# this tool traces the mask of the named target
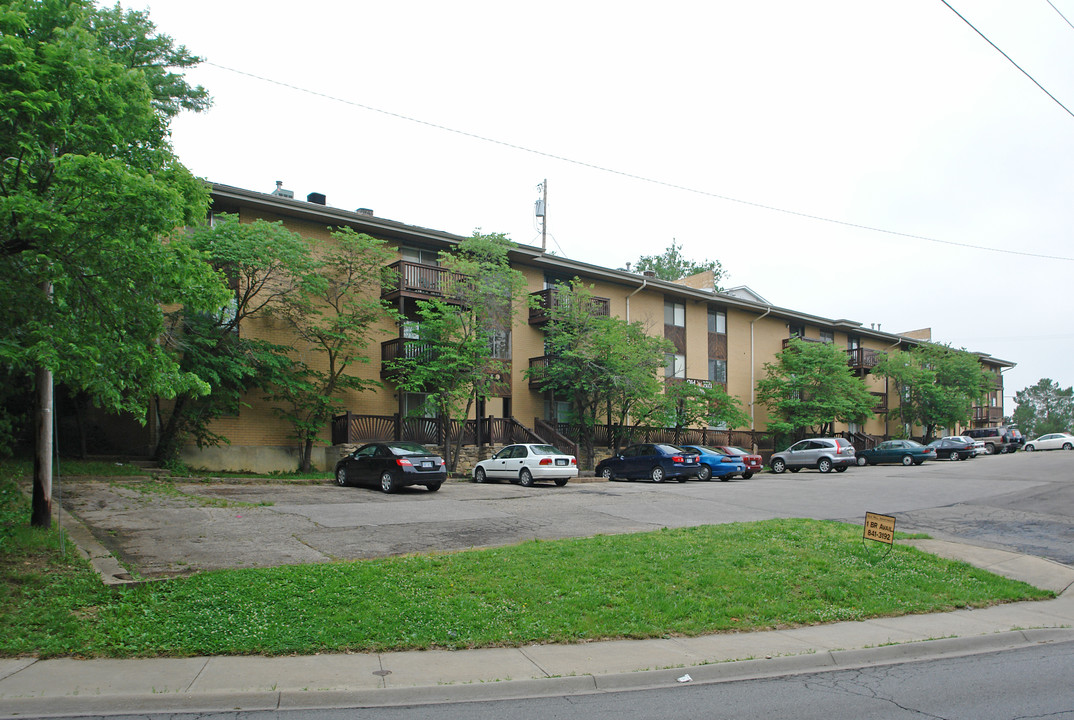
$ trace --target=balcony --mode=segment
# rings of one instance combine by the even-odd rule
[[[874,398],[875,403],[871,411],[876,414],[885,414],[889,411],[887,393],[880,393],[875,392],[870,393]]]
[[[548,356],[529,358],[529,367],[531,371],[529,377],[529,388],[532,390],[541,390],[541,381],[538,372],[547,366],[549,358]]]
[[[457,301],[459,293],[454,289],[467,286],[472,281],[465,275],[448,271],[444,268],[401,260],[388,266],[386,270],[386,284],[381,294],[382,299],[391,301],[403,297],[422,299],[438,297]]]
[[[973,409],[973,418],[974,422],[1001,422],[1003,418],[1003,410],[999,407],[985,407],[975,406]]]
[[[544,325],[551,319],[552,311],[561,307],[564,295],[558,292],[556,288],[549,288],[544,290],[531,293],[530,295],[538,299],[537,303],[529,308],[529,325]],[[599,317],[608,317],[610,313],[610,302],[609,298],[590,297],[590,314]]]
[[[883,352],[868,348],[859,347],[847,350],[849,366],[854,370],[859,371],[868,371],[877,366]]]
[[[427,350],[428,346],[419,340],[407,338],[396,338],[381,343],[381,378],[392,380],[398,377],[398,371],[392,367],[392,362],[404,359],[420,358]]]

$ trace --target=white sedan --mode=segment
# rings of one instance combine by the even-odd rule
[[[575,456],[563,453],[551,445],[543,444],[516,444],[504,447],[491,458],[477,463],[472,472],[473,481],[482,483],[492,480],[506,479],[526,487],[531,487],[536,480],[554,480],[557,486],[564,486],[569,479],[577,477],[578,468]]]
[[[1067,450],[1074,449],[1074,435],[1066,432],[1061,432],[1057,433],[1051,433],[1043,435],[1034,440],[1026,442],[1024,449],[1026,451],[1060,449]]]

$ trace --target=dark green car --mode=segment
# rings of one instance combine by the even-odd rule
[[[856,454],[858,466],[886,463],[900,463],[905,466],[922,464],[926,460],[934,460],[937,456],[935,450],[912,440],[889,440],[879,444],[874,448],[863,450]]]

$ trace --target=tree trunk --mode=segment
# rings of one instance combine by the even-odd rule
[[[302,454],[300,465],[300,472],[310,472],[311,468],[311,461],[313,442],[313,438],[306,438],[303,445]]]
[[[154,456],[155,461],[163,463],[173,460],[178,454],[178,429],[179,419],[184,411],[189,397],[184,394],[177,397],[167,421],[161,430]]]
[[[51,528],[52,455],[53,451],[53,376],[50,369],[38,366],[36,374],[37,401],[36,406],[36,449],[32,498],[31,527]]]

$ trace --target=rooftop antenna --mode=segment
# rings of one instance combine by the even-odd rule
[[[542,252],[546,251],[546,227],[547,223],[546,218],[547,196],[547,178],[538,185],[538,191],[543,194],[535,203],[535,216],[541,219],[541,242]]]

